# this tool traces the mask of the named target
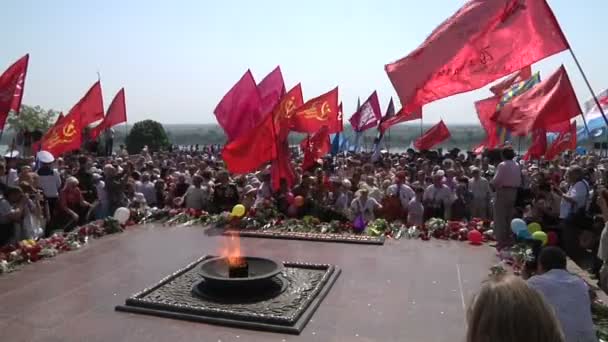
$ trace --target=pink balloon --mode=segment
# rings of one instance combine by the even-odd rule
[[[467,236],[470,243],[476,245],[480,245],[482,242],[482,238],[483,240],[482,234],[477,230],[470,230]]]

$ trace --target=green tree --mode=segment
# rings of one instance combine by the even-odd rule
[[[45,133],[54,123],[59,114],[57,111],[51,109],[47,110],[44,109],[39,106],[34,107],[26,105],[22,105],[19,115],[9,115],[7,122],[10,128],[15,132],[24,131],[34,132],[38,130]]]
[[[152,120],[143,120],[145,121],[136,122],[132,127],[126,139],[126,146],[129,153],[134,154],[141,152],[142,148],[147,145],[150,151],[158,151],[167,148],[170,144],[168,137],[162,124]]]

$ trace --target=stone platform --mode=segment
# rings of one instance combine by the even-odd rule
[[[359,245],[251,238],[242,238],[243,253],[280,260],[335,264],[342,269],[341,275],[299,336],[239,329],[114,311],[115,306],[124,303],[124,299],[202,255],[217,253],[222,236],[209,237],[200,227],[157,227],[150,225],[94,241],[81,250],[64,254],[52,259],[27,266],[23,270],[0,277],[0,341],[205,341],[354,341],[457,341],[463,339],[465,332],[465,305],[478,288],[495,259],[492,248],[470,246],[465,243],[453,241],[387,240],[384,247]]]

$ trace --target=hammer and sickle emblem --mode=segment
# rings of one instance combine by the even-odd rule
[[[76,133],[75,123],[74,120],[71,120],[70,123],[65,126],[64,127],[62,132],[64,136],[65,137],[69,138],[75,135]]]

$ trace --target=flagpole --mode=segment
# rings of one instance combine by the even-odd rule
[[[423,119],[421,116],[420,121],[420,137],[422,137],[423,133]]]
[[[573,59],[587,86],[589,91],[590,91],[596,105],[597,105],[600,112],[607,126],[608,126],[608,119],[592,87],[575,54],[572,48],[570,46],[569,50]],[[591,134],[588,127],[584,114],[585,113],[581,113],[584,125],[588,135],[590,136]]]
[[[388,129],[387,141],[388,139],[387,149],[387,153],[390,153],[390,147],[391,143],[390,134],[390,126]]]

